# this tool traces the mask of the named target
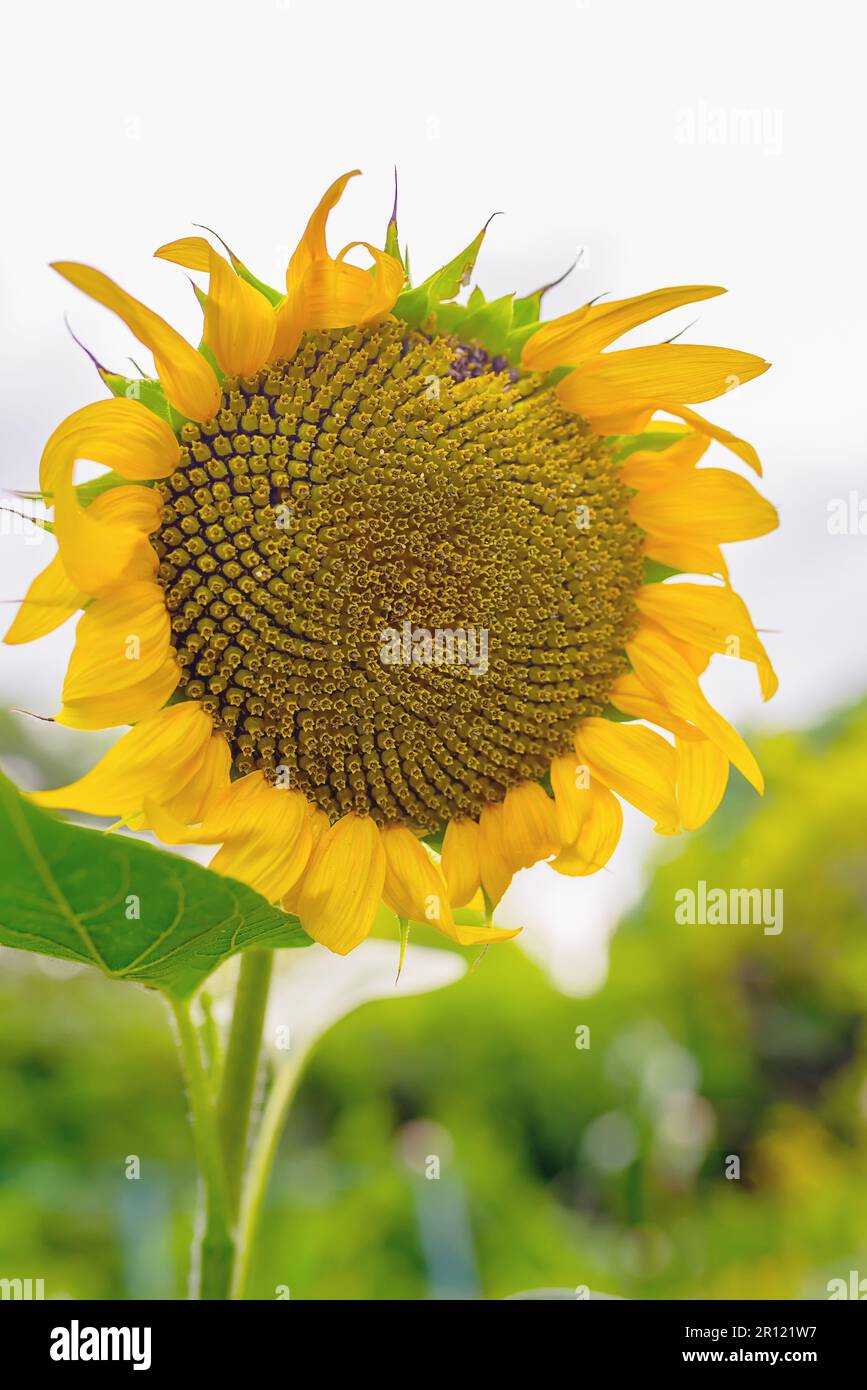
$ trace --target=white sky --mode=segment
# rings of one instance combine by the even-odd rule
[[[549,300],[548,311],[559,312],[605,290],[619,296],[670,283],[719,282],[732,293],[636,332],[635,344],[670,335],[699,317],[685,340],[738,346],[771,359],[773,372],[707,408],[709,415],[755,442],[764,460],[767,494],[781,507],[782,530],[769,539],[731,550],[732,569],[777,662],[783,688],[771,706],[761,709],[752,671],[717,662],[710,687],[735,719],[780,725],[809,721],[865,689],[865,536],[828,534],[827,502],[864,487],[864,11],[846,0],[730,0],[724,7],[688,0],[496,0],[438,0],[438,4],[237,2],[61,3],[47,1],[5,12],[6,65],[0,90],[6,198],[0,282],[4,486],[33,487],[42,442],[63,415],[103,393],[87,361],[65,332],[63,314],[103,361],[118,368],[135,348],[125,328],[46,268],[52,258],[93,262],[193,336],[198,316],[183,271],[150,258],[155,247],[201,223],[215,227],[251,267],[274,283],[316,199],[339,171],[362,167],[331,222],[332,247],[360,238],[381,243],[390,207],[392,166],[399,166],[401,227],[418,278],[458,250],[497,209],[478,276],[489,294],[531,289],[560,273],[582,247],[584,264]],[[633,846],[625,844],[604,876],[572,883],[538,869],[513,890],[513,906],[539,921],[532,942],[571,968],[599,967],[603,928],[639,883]],[[55,707],[72,625],[38,647],[2,649],[1,698],[49,714]],[[0,534],[0,597],[16,599],[51,550]]]

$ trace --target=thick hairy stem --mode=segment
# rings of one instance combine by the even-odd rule
[[[229,1297],[235,1252],[225,1170],[211,1091],[202,1057],[200,1039],[191,1019],[188,1002],[170,1000],[189,1097],[196,1154],[204,1190],[204,1218],[197,1261],[194,1261],[195,1279],[190,1295],[203,1299],[225,1299]]]
[[[229,1040],[224,1063],[217,1105],[217,1118],[226,1176],[227,1196],[232,1223],[238,1215],[252,1109],[260,1061],[261,1039],[272,969],[272,952],[251,950],[242,955]]]

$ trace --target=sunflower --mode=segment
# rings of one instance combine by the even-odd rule
[[[699,465],[712,440],[760,474],[755,449],[692,409],[765,371],[768,363],[746,352],[676,343],[608,351],[619,336],[667,311],[720,294],[718,286],[680,286],[582,308],[543,323],[542,293],[487,301],[478,288],[459,304],[485,233],[422,284],[411,286],[393,210],[383,251],[362,241],[329,255],[325,223],[352,173],[332,184],[311,217],[277,292],[199,235],[165,244],[156,255],[202,276],[203,337],[198,349],[97,269],[61,261],[53,269],[120,317],[153,356],[156,376],[128,379],[98,368],[112,397],[82,408],[56,428],[41,457],[40,494],[52,508],[58,554],[31,585],[5,641],[33,641],[82,610],[56,722],[81,730],[131,725],[93,770],[70,785],[34,795],[42,806],[113,817],[170,845],[216,845],[213,869],[242,880],[298,916],[311,937],[344,955],[368,934],[382,902],[401,920],[428,923],[463,945],[514,936],[492,925],[493,911],[517,871],[546,859],[559,874],[589,875],[606,865],[621,835],[622,797],[668,835],[701,826],[722,799],[731,762],[761,793],[762,775],[744,740],[704,697],[699,680],[714,652],[754,662],[764,698],[777,682],[745,605],[731,587],[720,544],[759,536],[777,526],[776,512],[740,473]],[[77,460],[105,466],[97,481],[75,485]],[[355,247],[369,253],[369,269],[346,259]]]

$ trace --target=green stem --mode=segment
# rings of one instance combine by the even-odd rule
[[[193,1024],[187,1002],[170,999],[189,1097],[197,1159],[204,1189],[204,1221],[200,1245],[197,1275],[191,1282],[194,1296],[204,1299],[224,1299],[228,1297],[234,1258],[234,1245],[225,1171],[208,1078],[203,1063],[199,1036]]]
[[[237,1300],[245,1298],[252,1250],[259,1227],[263,1205],[280,1138],[306,1055],[306,1049],[301,1049],[293,1059],[282,1064],[277,1072],[265,1106],[248,1168],[239,1228],[239,1251],[231,1297]]]
[[[224,1162],[229,1213],[233,1225],[238,1215],[251,1115],[259,1067],[261,1039],[272,969],[272,951],[250,950],[242,954],[229,1039],[217,1103],[217,1118]]]

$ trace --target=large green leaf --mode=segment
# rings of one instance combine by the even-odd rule
[[[191,994],[211,972],[233,953],[254,947],[298,947],[312,944],[297,919],[275,908],[247,886],[130,837],[73,826],[34,806],[0,773],[0,944],[98,967],[110,977],[150,985],[180,998]]]

